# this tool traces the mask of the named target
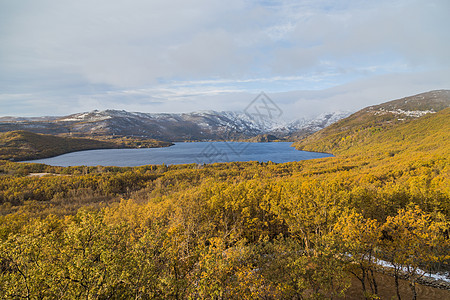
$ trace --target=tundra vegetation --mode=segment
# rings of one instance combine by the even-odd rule
[[[405,299],[398,288],[399,279],[407,278],[410,288],[409,297],[417,298],[416,289],[425,272],[449,271],[450,253],[449,227],[450,215],[450,109],[397,124],[367,126],[343,133],[337,131],[296,145],[309,150],[328,150],[337,157],[283,164],[244,162],[204,165],[188,165],[127,167],[58,167],[0,161],[0,299],[321,299],[344,297],[353,277],[360,286],[360,298],[379,299],[379,287],[376,274],[380,269],[377,260],[389,261],[392,281],[398,285],[392,296]],[[50,173],[43,177],[29,176],[30,173]]]
[[[165,147],[173,145],[173,143],[149,139],[134,137],[112,136],[95,136],[95,139],[91,137],[83,137],[85,138],[66,136],[58,136],[46,134],[42,134],[21,130],[0,132],[0,159],[16,161],[37,159],[50,157],[76,151],[99,149],[132,148],[144,148]]]

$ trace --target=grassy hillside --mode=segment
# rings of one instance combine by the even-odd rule
[[[330,130],[326,130],[308,139],[302,141],[295,144],[297,148],[302,150],[330,152],[334,154],[352,154],[358,156],[365,156],[376,153],[385,153],[391,156],[403,152],[447,150],[450,139],[449,135],[450,129],[450,107],[434,114],[429,114],[422,117],[397,124],[392,124],[381,126],[368,126],[355,129],[342,130],[342,126],[337,130],[338,126]],[[339,125],[346,124],[348,120],[345,120]]]
[[[297,149],[302,150],[326,152],[337,154],[360,151],[361,146],[367,144],[372,144],[374,148],[379,148],[379,143],[384,139],[389,139],[393,138],[399,144],[407,145],[418,134],[422,133],[424,137],[428,135],[429,130],[433,130],[426,122],[437,123],[435,129],[439,129],[441,125],[448,129],[448,124],[442,114],[438,114],[436,121],[432,116],[437,112],[444,110],[450,106],[450,91],[443,90],[425,93],[414,96],[392,101],[379,105],[369,107],[361,110],[344,119],[339,121],[324,129],[294,144]],[[425,118],[422,125],[414,125],[414,121],[418,119]],[[387,151],[397,151],[398,145],[386,148],[393,148]]]
[[[158,147],[171,145],[170,143],[151,140],[139,140],[127,138],[104,140],[99,140],[80,138],[61,137],[52,135],[40,134],[24,131],[12,131],[8,132],[0,133],[0,159],[9,160],[25,160],[50,157],[70,152],[95,149],[118,148],[151,147]]]

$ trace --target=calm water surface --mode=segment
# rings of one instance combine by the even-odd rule
[[[77,166],[81,165],[92,166],[102,165],[105,166],[138,166],[152,164],[164,164],[168,165],[175,164],[204,163],[243,161],[257,161],[264,162],[271,161],[276,163],[280,163],[328,157],[333,156],[329,154],[303,151],[299,151],[292,147],[290,147],[292,143],[284,142],[262,143],[224,142],[193,142],[191,143],[176,143],[174,146],[162,148],[126,149],[107,149],[82,151],[70,153],[51,158],[34,160],[25,162],[42,163],[55,166]]]

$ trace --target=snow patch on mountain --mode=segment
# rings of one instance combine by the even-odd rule
[[[389,113],[396,114],[394,115],[399,115],[416,118],[420,117],[427,114],[434,113],[436,112],[432,110],[423,110],[408,111],[400,109],[392,110],[385,110],[384,108],[380,108],[379,110],[375,112],[375,115],[383,115]]]
[[[102,111],[94,110],[94,111],[75,114],[57,120],[57,121],[64,122],[78,122],[82,121],[87,122],[93,122],[100,121],[113,118],[112,117],[112,116],[108,114],[108,111]]]
[[[301,119],[294,121],[289,124],[289,130],[294,131],[303,129],[307,129],[313,132],[320,130],[340,120],[349,116],[353,112],[345,111],[336,111],[338,112],[323,113],[313,118],[309,119]]]

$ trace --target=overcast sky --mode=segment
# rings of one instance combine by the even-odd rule
[[[200,110],[243,110],[260,91],[264,91],[283,111],[286,118],[301,117],[334,110],[354,110],[373,104],[430,90],[450,88],[450,0],[360,1],[310,0],[306,1],[170,0],[0,0],[0,116],[11,115],[22,116],[63,115],[96,109],[121,109],[145,112],[186,112]]]

